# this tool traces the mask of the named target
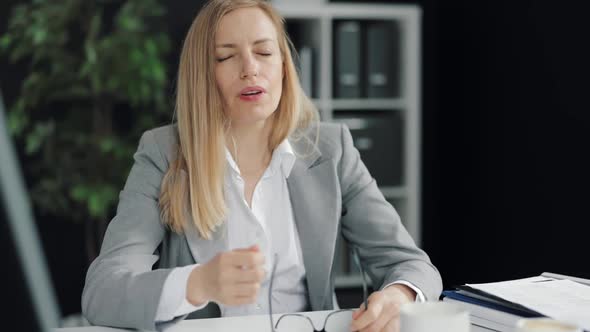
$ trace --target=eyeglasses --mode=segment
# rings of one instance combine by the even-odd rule
[[[332,332],[349,331],[350,325],[352,321],[352,313],[355,309],[345,309],[333,311],[327,315],[321,329],[317,330],[309,317],[301,314],[284,314],[280,316],[275,325],[272,313],[272,301],[271,296],[275,272],[279,255],[275,253],[270,279],[268,296],[269,314],[269,318],[272,332]],[[363,289],[363,297],[365,308],[367,308],[367,283],[364,271],[360,261],[356,247],[352,247],[352,252],[353,260],[360,271]]]

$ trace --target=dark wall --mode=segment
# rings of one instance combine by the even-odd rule
[[[588,150],[590,139],[590,102],[587,97],[590,72],[590,50],[586,42],[590,24],[586,17],[590,7],[586,2],[516,1],[495,1],[491,2],[447,0],[426,2],[428,17],[426,24],[424,143],[424,239],[426,248],[443,275],[445,285],[531,276],[546,271],[590,277],[590,265],[587,258],[589,226],[588,205],[590,182]]]

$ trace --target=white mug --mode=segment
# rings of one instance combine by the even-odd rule
[[[528,318],[520,319],[517,323],[517,332],[582,332],[582,330],[573,325],[562,322],[549,318],[542,317],[540,318]]]
[[[400,310],[400,331],[407,332],[470,332],[470,323],[469,314],[467,310],[456,304],[447,302],[437,301],[439,302],[412,303],[404,304]]]

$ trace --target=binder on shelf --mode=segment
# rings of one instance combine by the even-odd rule
[[[361,79],[361,25],[359,21],[337,21],[334,28],[335,42],[334,94],[336,98],[357,98],[361,97],[361,87],[360,83]]]
[[[387,186],[399,186],[403,184],[403,168],[404,164],[403,137],[403,120],[399,112],[371,110],[370,112],[366,112],[362,111],[338,111],[333,114],[333,120],[347,125],[351,132],[354,145],[360,153],[361,158],[373,177],[377,180],[378,185],[382,187]]]
[[[399,44],[400,42],[398,25],[392,21],[371,21],[366,24],[367,59],[366,64],[367,67],[365,83],[367,87],[367,97],[372,98],[391,98],[399,96]]]

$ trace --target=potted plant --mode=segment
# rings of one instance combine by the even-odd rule
[[[169,37],[162,29],[161,19],[165,13],[163,7],[155,0],[96,1],[76,0],[34,1],[14,6],[6,32],[0,35],[0,53],[12,61],[27,64],[28,72],[21,86],[20,94],[10,108],[8,116],[9,128],[16,139],[25,161],[24,166],[34,206],[38,213],[64,219],[85,224],[86,250],[90,261],[96,256],[109,219],[114,212],[120,191],[128,174],[141,132],[162,122],[169,122],[170,101],[165,58],[170,47]]]

